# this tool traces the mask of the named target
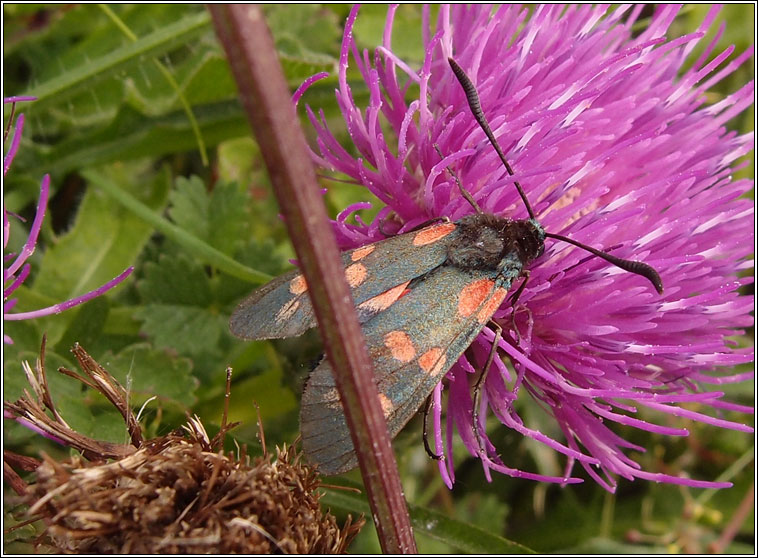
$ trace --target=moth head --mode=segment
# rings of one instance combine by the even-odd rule
[[[514,234],[522,260],[526,264],[536,259],[542,255],[544,251],[545,232],[541,225],[534,219],[519,221],[513,221]]]

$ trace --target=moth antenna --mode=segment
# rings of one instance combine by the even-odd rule
[[[566,242],[589,252],[626,271],[639,275],[648,279],[653,285],[659,294],[663,294],[663,286],[661,278],[655,269],[651,266],[642,262],[622,259],[601,251],[562,235],[545,232],[546,237]]]
[[[448,58],[449,64],[465,93],[471,112],[488,138],[511,177],[515,175],[492,131],[483,112],[478,94],[474,85],[471,80],[453,58]],[[659,294],[663,294],[663,286],[661,278],[655,269],[648,265],[639,261],[625,260],[596,249],[561,235],[545,232],[546,237],[552,238],[563,241],[583,249],[626,271],[645,277],[651,282]],[[527,198],[519,182],[514,179],[514,183],[531,219],[536,220],[535,215]],[[464,191],[459,181],[459,187]],[[463,195],[468,200],[470,196]]]
[[[459,178],[449,165],[446,169],[453,177],[458,187],[461,194],[468,202],[478,214],[483,214],[484,212],[469,192],[465,190]],[[434,144],[434,147],[441,159],[444,159],[444,155],[442,154],[441,150],[437,144]]]
[[[507,160],[489,125],[483,112],[478,94],[474,85],[471,80],[453,58],[448,58],[449,63],[455,75],[462,87],[467,98],[468,103],[473,115],[493,146],[498,155],[510,176],[516,176]],[[536,220],[535,215],[527,198],[519,182],[514,179],[514,184],[526,208],[531,219]]]

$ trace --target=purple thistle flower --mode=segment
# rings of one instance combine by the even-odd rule
[[[447,416],[443,426],[440,383],[433,395],[434,446],[444,457],[439,470],[448,487],[455,481],[450,447],[456,429],[470,454],[480,457],[488,479],[491,471],[540,480],[553,479],[508,468],[484,434],[485,418],[491,413],[510,428],[567,455],[566,478],[578,459],[589,475],[609,491],[615,491],[617,476],[703,487],[730,486],[644,471],[624,450],[645,451],[614,433],[607,424],[613,422],[665,435],[685,436],[688,430],[647,422],[636,414],[643,407],[725,428],[751,432],[753,428],[719,418],[721,411],[753,412],[751,408],[728,403],[708,386],[743,381],[753,376],[723,370],[753,360],[753,349],[739,349],[729,338],[752,324],[753,296],[738,296],[738,288],[754,280],[739,273],[752,268],[753,203],[740,197],[753,186],[750,180],[732,180],[733,164],[751,150],[753,134],[738,135],[725,129],[725,123],[753,103],[753,81],[714,105],[705,106],[705,92],[752,56],[750,49],[716,71],[733,52],[732,46],[706,64],[724,27],[693,64],[687,58],[712,24],[719,10],[711,10],[697,32],[671,40],[664,36],[679,8],[660,5],[646,29],[634,37],[631,30],[643,7],[538,6],[532,12],[517,6],[489,7],[459,5],[441,8],[435,29],[428,8],[424,10],[424,61],[416,71],[391,51],[394,6],[389,9],[382,47],[360,54],[351,32],[359,10],[353,9],[346,24],[339,65],[338,103],[358,157],[341,147],[328,128],[324,114],[306,110],[317,133],[316,163],[360,183],[386,204],[372,223],[349,224],[346,217],[367,205],[359,203],[344,210],[333,224],[341,248],[352,248],[384,238],[379,226],[403,233],[436,216],[457,219],[472,212],[446,168],[452,168],[486,213],[523,219],[527,215],[509,176],[472,116],[446,58],[453,56],[475,83],[492,128],[545,230],[652,265],[662,276],[666,293],[658,296],[644,278],[623,271],[566,243],[547,240],[545,254],[531,265],[529,281],[514,310],[507,302],[493,316],[507,332],[498,346],[512,366],[496,358],[482,389],[477,424],[487,450],[482,453],[473,424],[472,376],[483,369],[495,337],[487,327],[446,376]],[[565,444],[525,425],[514,403],[526,391],[553,417],[565,437]],[[360,70],[370,93],[369,106],[357,107],[346,79],[348,63]],[[321,74],[306,82],[295,94],[295,102]],[[694,404],[712,414],[697,412],[682,404]]]
[[[4,320],[20,320],[31,319],[53,314],[57,314],[101,295],[126,279],[134,269],[130,266],[115,278],[96,289],[73,299],[44,308],[33,311],[16,313],[9,313],[18,300],[9,298],[12,294],[27,278],[31,269],[30,264],[26,263],[29,257],[34,253],[47,206],[50,184],[50,175],[45,175],[42,180],[40,194],[35,216],[27,240],[19,254],[4,254],[4,268],[3,272],[4,284]],[[18,150],[24,123],[24,114],[19,114],[15,124],[10,147],[4,158],[4,176],[6,175]],[[5,249],[8,243],[10,230],[10,223],[7,210],[3,208],[3,240]],[[4,99],[4,103],[13,103],[23,101],[34,101],[35,97],[12,97]],[[4,343],[9,344],[14,343],[11,338],[4,334]]]

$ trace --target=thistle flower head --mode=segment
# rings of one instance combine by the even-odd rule
[[[424,61],[416,68],[392,52],[394,7],[389,9],[382,45],[373,52],[359,52],[351,32],[359,10],[353,9],[346,24],[340,59],[337,100],[357,156],[342,147],[328,128],[324,115],[306,109],[317,134],[317,164],[348,176],[386,204],[372,223],[349,224],[346,218],[366,204],[350,206],[334,220],[334,228],[342,248],[351,248],[384,238],[382,231],[405,232],[433,217],[458,219],[474,210],[458,191],[452,170],[486,213],[517,219],[528,218],[513,182],[519,180],[543,228],[623,258],[646,262],[660,272],[666,290],[661,297],[643,277],[625,272],[569,244],[547,239],[544,254],[531,265],[529,280],[514,309],[507,301],[493,316],[505,331],[498,348],[509,364],[496,358],[481,388],[478,406],[471,395],[471,378],[485,367],[495,336],[487,327],[446,375],[447,416],[443,427],[440,406],[442,383],[434,393],[434,445],[445,457],[439,469],[449,487],[454,481],[451,447],[454,430],[487,471],[549,481],[557,479],[511,469],[499,456],[484,432],[485,417],[493,413],[503,424],[568,456],[566,479],[577,460],[599,484],[612,491],[619,476],[698,486],[725,486],[645,471],[624,452],[645,450],[623,439],[608,426],[612,422],[667,435],[684,436],[688,430],[646,421],[637,414],[642,407],[744,432],[751,428],[717,417],[723,410],[753,411],[721,400],[724,394],[709,387],[751,378],[722,370],[752,360],[752,349],[738,349],[730,338],[752,324],[753,297],[737,295],[739,287],[753,281],[739,273],[752,268],[753,205],[741,196],[752,187],[752,181],[732,179],[736,163],[751,150],[753,135],[728,132],[724,124],[753,103],[753,81],[713,105],[705,105],[705,92],[749,58],[752,50],[733,57],[733,46],[710,59],[720,32],[697,59],[690,55],[712,25],[718,10],[713,8],[695,33],[672,39],[665,35],[679,8],[660,5],[644,31],[631,33],[642,7],[537,6],[533,11],[510,5],[497,8],[461,5],[440,8],[435,26],[428,8],[424,12]],[[468,108],[463,92],[447,62],[453,56],[476,85],[484,112],[516,175],[509,175]],[[530,394],[554,419],[566,439],[562,442],[527,426],[519,415],[516,399]],[[347,80],[348,65],[358,69],[370,94],[367,106],[357,105]],[[313,77],[295,94],[295,101],[318,76]],[[706,413],[681,406],[696,402]]]
[[[3,238],[4,256],[3,279],[3,320],[20,320],[31,319],[58,313],[93,299],[119,284],[131,274],[134,268],[130,267],[113,279],[100,287],[81,296],[44,308],[28,312],[14,313],[9,312],[17,304],[17,299],[10,298],[14,291],[24,283],[31,270],[31,266],[27,261],[34,253],[46,211],[50,188],[50,177],[46,174],[42,180],[37,209],[26,241],[18,254],[5,253],[10,235],[10,223],[7,209],[3,207]],[[24,114],[19,114],[13,127],[13,134],[9,148],[4,157],[4,177],[8,172],[19,147],[24,124]],[[11,97],[4,99],[4,104],[26,101],[34,101],[35,97]],[[4,343],[13,344],[12,339],[4,333]],[[9,121],[8,130],[12,127]]]

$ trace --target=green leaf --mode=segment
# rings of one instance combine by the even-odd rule
[[[176,187],[171,196],[172,206],[168,213],[175,223],[195,236],[227,255],[234,255],[243,240],[248,234],[249,215],[247,209],[249,198],[236,184],[223,182],[217,184],[209,194],[204,183],[197,177],[193,176],[189,179],[179,178]]]
[[[83,167],[92,167],[116,161],[122,161],[146,157],[156,157],[171,153],[179,153],[196,149],[198,144],[192,134],[192,129],[184,111],[176,110],[154,116],[146,115],[125,104],[105,126],[79,129],[77,133],[63,137],[53,147],[30,145],[21,151],[14,162],[14,173],[22,173],[43,169],[55,176]],[[249,127],[244,119],[239,103],[235,100],[202,105],[192,108],[206,144],[213,146],[226,139],[250,134]]]
[[[477,526],[450,518],[436,511],[418,506],[409,505],[412,526],[415,532],[424,534],[436,540],[447,544],[463,552],[477,554],[518,554],[533,553],[535,552],[520,544],[484,530]],[[338,490],[328,490],[320,502],[325,505],[341,509],[350,512],[359,512],[370,516],[370,510],[367,502],[363,496],[350,492]]]
[[[161,255],[158,262],[146,262],[144,269],[144,278],[138,282],[137,288],[143,300],[148,304],[155,303],[206,307],[211,301],[210,285],[206,274],[202,267],[191,260],[188,256],[181,254],[175,256]]]
[[[171,356],[168,352],[155,349],[146,344],[137,344],[125,348],[116,355],[104,358],[102,363],[113,376],[126,387],[135,402],[141,402],[150,397],[157,396],[161,401],[179,404],[185,410],[189,410],[197,399],[196,392],[199,382],[191,375],[192,365],[189,359]]]
[[[110,304],[106,297],[97,297],[78,308],[70,310],[74,315],[67,328],[55,347],[56,352],[63,353],[71,348],[76,343],[78,343],[93,355],[93,348],[102,335],[103,329],[108,316]]]
[[[98,287],[123,271],[125,267],[133,264],[152,231],[151,227],[95,189],[90,188],[86,192],[79,208],[74,225],[45,252],[35,287],[56,300],[64,300]],[[132,176],[126,177],[120,170],[113,178],[120,181],[123,188],[130,190],[150,208],[161,211],[167,200],[168,186],[160,176],[146,183],[140,183],[139,177]]]
[[[4,399],[12,401],[22,396],[24,389],[29,390],[29,385],[21,364],[26,361],[34,371],[36,365],[36,361],[39,357],[39,345],[35,351],[8,351],[4,354],[3,373]],[[58,373],[58,368],[62,366],[72,370],[74,360],[68,352],[58,353],[47,347],[44,364],[49,384],[53,396],[53,400],[56,404],[60,399],[73,398],[81,398],[82,388],[81,383],[74,381]]]
[[[25,143],[14,165],[13,183],[42,168],[56,176],[81,166],[90,166],[142,156],[153,156],[197,149],[198,143],[186,114],[189,109],[196,118],[201,140],[210,147],[226,139],[251,135],[249,130],[227,62],[213,34],[207,14],[190,5],[183,8],[142,5],[138,8],[108,6],[138,38],[136,42],[127,39],[121,30],[95,6],[81,7],[52,16],[48,34],[28,34],[15,53],[31,65],[32,81],[38,83],[33,92],[53,91],[23,108],[29,115]],[[334,52],[339,44],[340,26],[331,10],[304,6],[295,11],[288,7],[271,6],[276,34],[281,36],[282,59],[292,89],[315,72],[333,70],[337,59],[323,51]],[[163,29],[177,31],[176,41],[164,36]],[[49,37],[56,31],[64,37],[56,42]],[[104,63],[120,52],[119,63]],[[163,69],[145,61],[150,59],[162,63]],[[87,71],[93,65],[100,72]]]
[[[264,5],[266,21],[274,38],[277,49],[285,67],[290,66],[286,74],[289,80],[296,77],[299,81],[319,71],[327,71],[333,68],[336,58],[325,53],[335,52],[339,47],[341,36],[340,24],[333,12],[322,6],[307,4],[299,6],[297,10],[292,10],[289,5]],[[292,70],[297,67],[301,68],[299,72],[293,74]]]
[[[171,348],[182,353],[193,355],[215,351],[222,334],[227,330],[226,317],[212,311],[210,284],[203,268],[184,255],[176,256],[161,256],[158,264],[150,262],[145,265],[145,279],[138,284],[138,290],[147,304],[135,311],[135,317],[143,321],[142,330],[160,347]]]
[[[248,425],[254,424],[257,418],[255,406],[250,403],[258,401],[261,419],[265,421],[280,419],[294,410],[298,408],[298,402],[293,392],[283,384],[283,371],[281,367],[271,366],[264,373],[239,381],[235,381],[233,385],[230,408],[230,416],[238,417],[234,420],[244,420]]]
[[[107,177],[97,172],[87,170],[82,173],[86,178],[98,186],[110,197],[144,221],[151,224],[164,235],[184,248],[198,258],[233,276],[259,283],[272,279],[269,275],[249,268],[243,265],[165,219],[160,215],[149,208],[128,192],[123,190]]]
[[[180,305],[152,304],[135,312],[136,317],[144,321],[142,329],[159,347],[171,348],[179,352],[194,355],[214,350],[227,327],[227,318],[213,313],[205,309]]]
[[[142,37],[136,43],[129,42],[96,58],[92,59],[25,91],[23,94],[37,97],[36,106],[37,111],[48,104],[60,104],[70,95],[86,87],[92,87],[105,78],[131,64],[138,64],[146,58],[160,55],[178,46],[186,43],[199,34],[208,31],[210,22],[209,14],[206,11],[190,14],[170,24],[159,27],[156,31]]]

